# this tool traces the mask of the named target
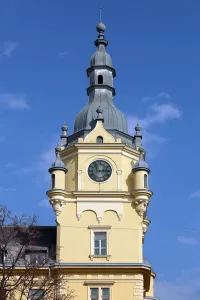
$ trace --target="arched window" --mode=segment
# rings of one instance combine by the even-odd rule
[[[55,174],[52,174],[51,179],[52,177],[52,189],[55,188]]]
[[[145,173],[144,178],[144,188],[148,189],[148,177]]]
[[[98,84],[103,84],[103,76],[102,75],[98,75]]]
[[[103,142],[103,137],[102,136],[98,136],[97,138],[97,142],[98,144],[102,144]]]

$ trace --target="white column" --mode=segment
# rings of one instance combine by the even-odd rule
[[[118,191],[122,191],[122,171],[121,170],[117,170],[117,183]]]
[[[81,191],[82,189],[82,175],[83,171],[81,170],[76,171],[78,172],[78,191]]]

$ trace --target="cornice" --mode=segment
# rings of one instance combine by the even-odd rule
[[[67,190],[59,189],[50,189],[52,190],[48,190],[46,193],[49,198],[52,198],[52,196],[61,196],[65,198],[71,197],[72,195],[71,193],[66,191]]]
[[[98,192],[96,191],[73,191],[72,193],[75,197],[80,199],[81,198],[93,198],[91,199],[98,198],[104,198],[105,200],[105,195],[107,199],[110,198],[132,198],[133,196],[132,197],[131,193],[120,191],[121,192],[107,191],[103,192],[103,191]]]
[[[99,70],[100,68],[100,70],[105,69],[112,72],[114,78],[116,76],[116,72],[115,69],[107,65],[97,65],[89,67],[86,71],[87,73],[88,78],[90,74],[90,73],[95,70]]]

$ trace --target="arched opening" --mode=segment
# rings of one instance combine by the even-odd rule
[[[102,75],[98,75],[98,84],[103,84],[103,76]]]
[[[148,189],[148,177],[145,173],[144,178],[144,188]]]
[[[52,180],[52,189],[55,188],[55,174],[52,174],[51,178]]]
[[[103,137],[102,136],[98,136],[97,138],[97,142],[98,144],[102,144],[103,142]]]

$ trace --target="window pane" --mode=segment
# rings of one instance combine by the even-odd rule
[[[100,255],[100,249],[99,248],[95,248],[94,254],[96,255]]]
[[[98,296],[99,292],[98,294],[98,288],[91,288],[90,291],[90,299],[93,300],[98,300],[99,297]]]
[[[106,233],[102,232],[104,233],[99,232],[101,233],[95,233],[95,240],[106,240]]]
[[[42,253],[38,253],[37,258],[38,263],[40,264],[44,264],[45,262],[46,257],[46,253],[44,252],[40,252]]]
[[[43,299],[43,295],[44,291],[43,289],[31,289],[29,292],[29,299],[34,300],[41,300]]]
[[[144,176],[144,188],[148,188],[148,178],[146,174]]]
[[[37,257],[35,252],[30,252],[30,262],[31,264],[35,264],[36,263],[36,259]]]
[[[110,296],[110,292],[109,288],[102,288],[102,299],[105,300],[109,300]]]
[[[97,240],[95,240],[95,248],[99,248],[99,241]]]
[[[101,249],[101,255],[107,255],[107,252],[105,248],[103,249]]]
[[[106,240],[102,240],[101,243],[101,248],[106,248]]]

